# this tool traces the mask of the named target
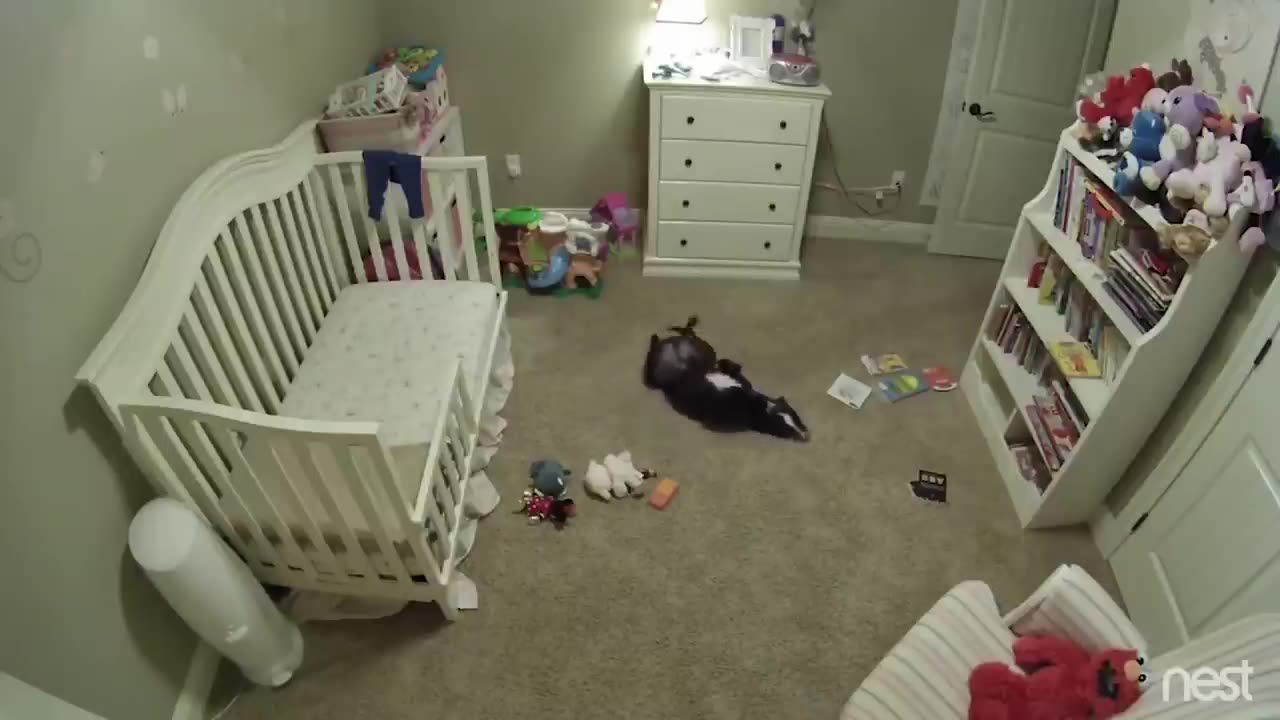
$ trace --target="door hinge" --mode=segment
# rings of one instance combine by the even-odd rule
[[[1268,338],[1256,356],[1253,364],[1256,366],[1260,365],[1260,364],[1268,353],[1273,343],[1273,338]]]
[[[1144,512],[1136,521],[1133,525],[1131,529],[1131,534],[1136,532],[1145,522],[1149,516],[1149,512]]]

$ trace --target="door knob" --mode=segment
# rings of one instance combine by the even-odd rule
[[[970,115],[981,120],[989,119],[995,119],[995,112],[984,112],[980,103],[970,103],[968,107],[968,111]]]

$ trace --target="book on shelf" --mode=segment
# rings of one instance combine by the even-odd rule
[[[1064,413],[1055,400],[1047,396],[1037,395],[1034,398],[1036,408],[1052,442],[1054,450],[1061,462],[1065,463],[1079,436],[1078,432],[1069,426]]]
[[[1120,198],[1102,181],[1094,177],[1071,156],[1067,155],[1059,173],[1060,185],[1056,196],[1054,214],[1056,226],[1080,249],[1081,255],[1103,269],[1110,280],[1120,276],[1143,289],[1150,289],[1153,299],[1147,312],[1133,305],[1135,298],[1116,298],[1127,315],[1143,330],[1149,330],[1166,310],[1186,271],[1186,262],[1175,253],[1160,248],[1156,234],[1126,202]],[[1113,297],[1120,291],[1117,281],[1108,283]]]
[[[1101,371],[1089,347],[1083,343],[1055,341],[1051,344],[1050,351],[1060,370],[1066,377],[1093,378],[1101,377]]]
[[[1089,416],[1068,385],[1061,378],[1054,377],[1049,380],[1049,388],[1051,395],[1063,410],[1065,416],[1069,421],[1077,436],[1082,434],[1089,422]]]
[[[1052,478],[1037,448],[1031,442],[1014,442],[1009,444],[1009,448],[1014,457],[1019,473],[1024,479],[1033,484],[1042,492],[1048,485]]]
[[[1029,430],[1042,458],[1051,471],[1058,471],[1061,467],[1061,460],[1057,453],[1052,439],[1040,413],[1038,406],[1034,402],[1024,407],[1026,418],[1029,426]]]

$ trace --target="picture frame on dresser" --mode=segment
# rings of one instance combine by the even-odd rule
[[[823,85],[805,87],[774,84],[766,78],[742,75],[715,82],[697,78],[654,78],[655,63],[646,63],[644,74],[650,101],[649,170],[644,269],[645,276],[730,277],[757,279],[798,279],[801,267],[801,247],[823,106],[831,92]]]

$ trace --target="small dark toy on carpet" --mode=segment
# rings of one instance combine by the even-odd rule
[[[740,364],[725,358],[717,359],[712,345],[693,334],[696,317],[691,317],[685,326],[670,328],[677,335],[661,340],[653,334],[645,364],[644,378],[647,386],[662,390],[673,409],[709,429],[718,432],[755,431],[791,440],[806,441],[810,438],[808,428],[783,396],[771,398],[755,389],[743,374]]]

